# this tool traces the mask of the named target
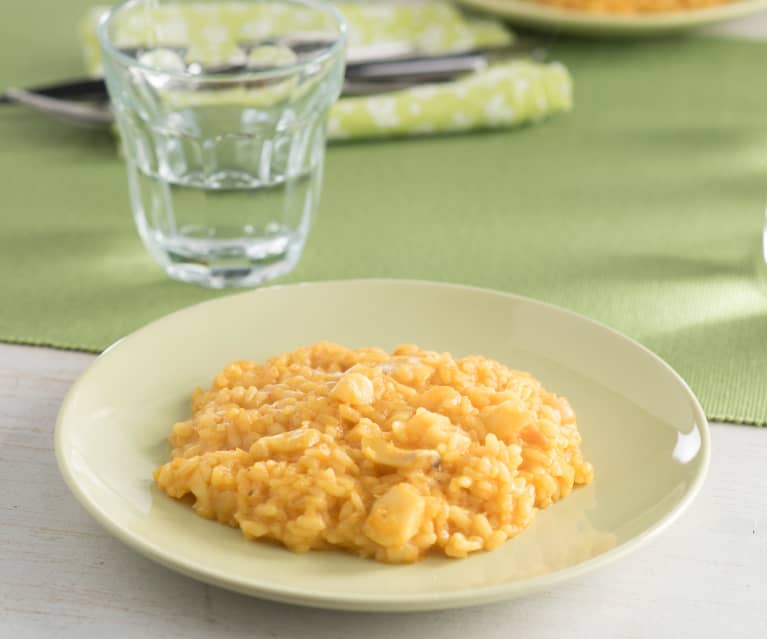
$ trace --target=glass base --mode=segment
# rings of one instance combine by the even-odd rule
[[[244,266],[214,267],[192,263],[172,263],[165,266],[166,274],[173,279],[214,289],[220,289],[256,286],[287,274],[295,267],[298,259],[285,259],[279,262],[273,262],[267,265],[259,265],[255,264]]]
[[[296,266],[303,249],[305,235],[300,232],[291,234],[286,232],[267,238],[243,238],[228,240],[199,240],[186,237],[166,238],[155,237],[153,242],[145,242],[150,252],[163,267],[171,278],[216,289],[255,286],[289,273]]]

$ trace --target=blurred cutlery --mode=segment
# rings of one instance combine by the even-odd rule
[[[484,69],[493,63],[520,57],[543,58],[546,51],[525,41],[501,47],[484,48],[444,54],[428,55],[402,52],[408,44],[390,43],[367,48],[367,57],[359,52],[347,61],[343,96],[371,95],[404,89],[419,85],[449,81],[466,74]],[[72,81],[25,89],[10,86],[0,97],[0,104],[20,104],[59,119],[81,126],[95,128],[108,126],[114,121],[103,79],[78,79]],[[213,68],[212,72],[223,75],[259,68],[237,63]],[[298,47],[299,52],[311,50],[308,43],[304,48]],[[132,56],[136,51],[126,50]],[[312,45],[317,49],[317,43],[313,40]],[[378,58],[383,51],[388,54]],[[211,69],[205,69],[205,73],[211,73]]]

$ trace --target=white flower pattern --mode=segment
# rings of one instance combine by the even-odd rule
[[[231,35],[229,29],[222,25],[212,24],[204,27],[202,30],[202,35],[207,45],[218,46],[227,43],[231,40]]]
[[[493,96],[487,103],[484,109],[484,113],[489,124],[494,125],[511,122],[514,117],[514,109],[509,106],[505,101],[506,96],[500,93]]]
[[[396,100],[392,97],[379,97],[374,99],[368,99],[366,102],[366,107],[370,115],[377,126],[383,129],[389,129],[397,127],[401,121],[396,108]]]

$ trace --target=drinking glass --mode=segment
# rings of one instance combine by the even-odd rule
[[[340,93],[344,70],[345,21],[331,5],[313,0],[128,0],[116,6],[98,26],[103,68],[119,131],[128,174],[130,199],[137,229],[148,251],[172,278],[218,288],[254,285],[289,272],[299,260],[318,203],[321,187],[327,111]]]

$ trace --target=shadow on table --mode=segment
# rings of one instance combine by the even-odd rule
[[[725,258],[720,255],[715,257],[707,256],[702,252],[697,256],[685,256],[658,252],[633,255],[625,254],[617,254],[591,257],[578,267],[579,276],[628,282],[676,281],[694,279],[729,278],[740,278],[744,280],[759,279],[767,267],[762,260],[760,248],[756,239],[750,247],[739,254],[733,253],[732,257]]]

